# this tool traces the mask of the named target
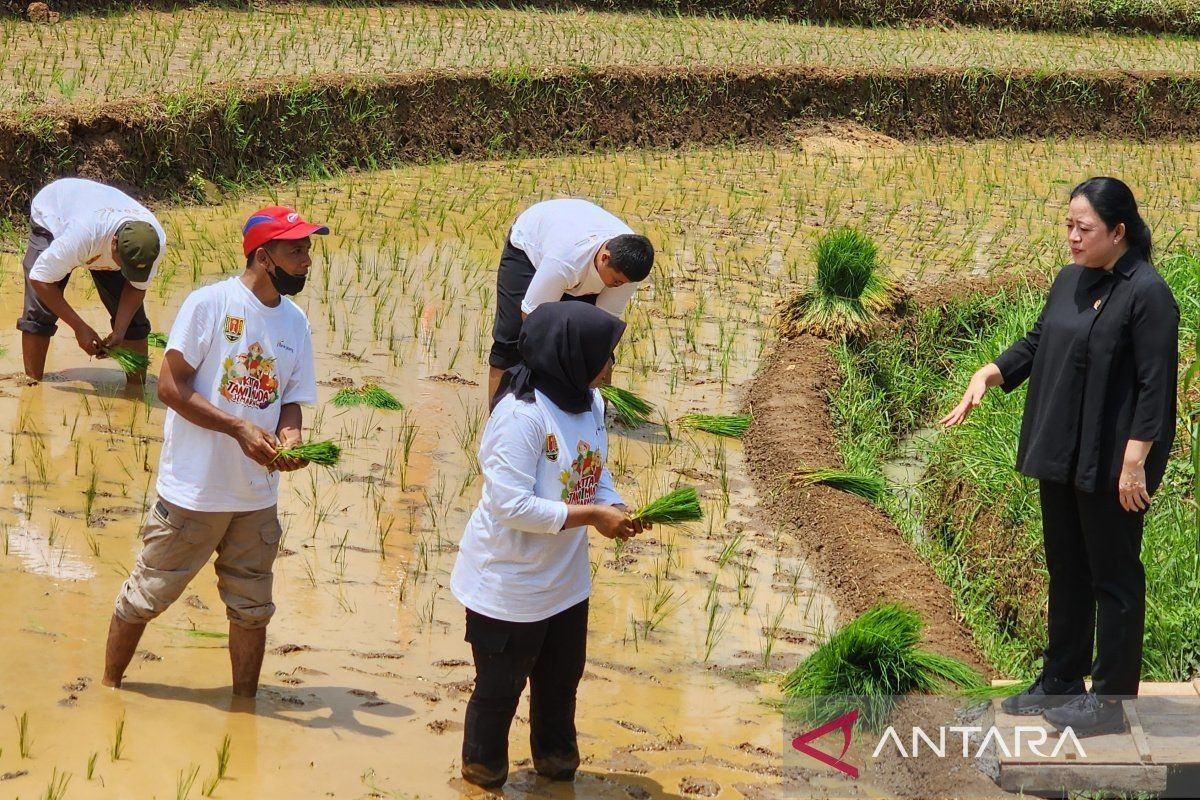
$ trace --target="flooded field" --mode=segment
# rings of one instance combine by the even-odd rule
[[[699,17],[404,6],[361,8],[298,4],[258,10],[203,9],[66,18],[53,26],[33,27],[13,19],[0,19],[0,73],[8,77],[0,86],[0,107],[128,96],[222,81],[335,72],[364,74],[425,68],[481,67],[526,70],[537,65],[617,64],[653,65],[812,64],[864,68],[940,66],[989,69],[1110,69],[1195,71],[1200,65],[1200,45],[1194,40],[1171,37],[1029,33],[967,28],[873,29]]]
[[[461,608],[446,589],[457,540],[480,491],[475,452],[485,416],[484,388],[496,259],[508,224],[528,202],[565,193],[594,198],[652,237],[660,254],[651,284],[637,294],[613,381],[655,401],[667,421],[689,412],[733,413],[769,339],[773,306],[808,274],[813,237],[833,224],[859,224],[878,239],[883,260],[901,280],[1054,263],[1063,195],[1077,178],[1116,163],[1140,195],[1159,238],[1196,221],[1197,183],[1162,186],[1158,175],[1195,175],[1200,146],[1078,142],[905,146],[827,135],[805,138],[793,149],[649,153],[432,165],[289,186],[215,206],[161,209],[171,246],[148,310],[157,330],[165,330],[189,288],[240,271],[240,225],[252,209],[278,199],[331,226],[301,302],[313,325],[322,403],[305,415],[317,436],[338,438],[349,454],[334,472],[313,468],[285,477],[280,503],[285,530],[262,690],[256,707],[237,707],[229,697],[224,615],[210,570],[203,572],[180,603],[149,627],[122,692],[98,684],[110,604],[136,553],[139,521],[151,499],[164,409],[123,391],[115,367],[83,356],[64,333],[53,342],[47,382],[28,388],[15,373],[0,381],[0,457],[6,460],[0,499],[0,625],[8,633],[0,664],[0,795],[34,797],[69,775],[69,798],[197,796],[217,774],[218,750],[229,737],[228,773],[212,797],[455,797],[462,715],[472,676]],[[681,482],[701,489],[707,520],[684,529],[657,529],[619,549],[593,533],[592,631],[578,714],[584,765],[573,793],[519,770],[507,788],[508,797],[673,798],[695,789],[720,798],[774,798],[783,777],[781,724],[769,704],[775,686],[746,679],[749,671],[793,665],[836,616],[789,538],[760,517],[737,442],[650,426],[631,431],[612,425],[611,468],[625,498],[635,504]],[[378,381],[405,402],[402,413],[337,408],[327,402],[342,384]],[[16,318],[21,301],[18,246],[1,255],[0,317]],[[6,374],[20,369],[17,332],[0,332]],[[90,281],[76,279],[72,291],[93,322],[100,321]],[[523,701],[513,739],[513,759],[528,757]],[[804,465],[779,464],[781,475]]]

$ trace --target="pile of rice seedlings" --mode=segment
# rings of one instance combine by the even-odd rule
[[[679,488],[647,504],[633,514],[634,519],[653,524],[674,525],[703,519],[703,515],[697,490],[691,486]]]
[[[290,448],[281,448],[277,450],[276,459],[283,458],[298,458],[322,466],[335,466],[340,459],[341,449],[332,439],[324,441],[304,443]]]
[[[864,725],[871,730],[880,728],[900,697],[911,693],[942,694],[983,691],[988,687],[982,676],[969,666],[955,659],[918,648],[924,623],[916,611],[897,604],[881,604],[875,606],[837,631],[783,679],[782,688],[785,696],[802,701],[789,706],[789,711],[811,722],[826,721],[833,715],[857,708]]]
[[[862,334],[870,327],[879,312],[893,306],[901,296],[896,286],[878,272],[877,247],[866,234],[854,228],[844,227],[830,232],[819,239],[815,248],[816,277],[813,285],[787,303],[781,313],[780,329],[783,336],[788,337],[804,333],[831,337]]]
[[[599,391],[611,408],[615,411],[618,421],[628,427],[637,427],[648,423],[655,410],[652,404],[632,392],[607,384],[600,387]]]
[[[748,414],[725,415],[688,414],[679,418],[676,423],[680,428],[697,430],[721,436],[736,438],[743,438],[752,421],[752,416]]]
[[[861,475],[853,472],[837,469],[820,468],[803,470],[793,474],[792,480],[799,485],[806,486],[820,484],[863,497],[873,502],[880,502],[886,494],[886,483],[881,477]]]
[[[127,374],[132,374],[146,371],[151,363],[149,357],[125,347],[114,346],[103,348],[105,355],[113,359],[116,364]]]
[[[403,404],[393,395],[385,389],[375,384],[365,384],[362,388],[344,387],[336,393],[332,400],[335,406],[344,407],[364,405],[383,410],[403,410]]]
[[[168,334],[160,332],[150,332],[147,337],[147,342],[148,346],[160,349],[165,349],[168,342]]]

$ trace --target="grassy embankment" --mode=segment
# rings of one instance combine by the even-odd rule
[[[955,594],[961,612],[987,658],[1005,674],[1022,675],[1035,671],[1044,641],[1045,571],[1036,483],[1013,470],[1025,392],[1024,387],[1008,396],[994,389],[963,427],[937,435],[927,447],[928,467],[923,480],[908,498],[892,492],[882,502],[916,550],[928,560]],[[1022,335],[1038,314],[1044,297],[1041,287],[1020,284],[997,292],[971,294],[938,308],[916,309],[895,332],[861,346],[845,345],[834,348],[845,379],[832,401],[843,456],[849,468],[867,474],[882,475],[882,464],[895,457],[900,442],[915,431],[929,426],[956,403],[972,372]],[[1150,680],[1185,680],[1200,670],[1200,565],[1194,472],[1190,458],[1192,436],[1185,417],[1194,406],[1181,396],[1177,451],[1147,519],[1143,551],[1149,589],[1143,678]],[[1173,287],[1181,309],[1181,362],[1194,360],[1200,305],[1193,288],[1200,273],[1200,255],[1180,250],[1160,260],[1158,266]]]

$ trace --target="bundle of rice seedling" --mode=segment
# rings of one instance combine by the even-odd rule
[[[376,384],[367,384],[360,388],[346,387],[339,390],[332,399],[333,404],[340,407],[346,407],[358,405],[365,405],[384,410],[402,410],[403,406],[397,398],[389,392]]]
[[[299,458],[314,464],[325,466],[333,466],[338,463],[341,453],[341,448],[332,440],[305,443],[289,448],[280,448],[277,452],[276,458]]]
[[[868,235],[849,227],[835,230],[819,238],[815,249],[816,277],[813,286],[790,300],[781,312],[781,333],[786,336],[808,333],[826,336],[863,333],[869,328],[878,312],[893,306],[901,296],[899,289],[878,272],[877,248]]]
[[[600,392],[606,401],[616,412],[618,421],[629,427],[636,427],[647,423],[655,410],[653,405],[632,392],[606,384],[600,387]]]
[[[122,370],[128,374],[143,372],[148,369],[150,362],[149,357],[130,349],[118,346],[103,347],[104,354],[113,359]]]
[[[150,332],[147,337],[147,344],[151,347],[162,349],[166,348],[168,341],[168,335],[161,332]]]
[[[838,630],[784,678],[781,688],[786,696],[809,701],[794,705],[793,711],[809,721],[826,720],[830,714],[857,708],[865,725],[872,730],[881,726],[899,698],[910,693],[946,693],[956,691],[978,691],[986,686],[984,679],[969,666],[955,659],[918,648],[923,622],[914,610],[895,604],[879,604]]]
[[[681,487],[645,505],[633,515],[634,519],[649,523],[670,525],[699,520],[703,517],[697,490],[693,487]]]
[[[874,502],[880,501],[886,493],[886,483],[882,478],[873,476],[864,476],[846,470],[821,468],[823,469],[806,469],[793,474],[792,479],[801,486],[824,484],[839,490],[858,495]]]
[[[752,421],[752,416],[748,414],[726,415],[689,414],[681,417],[675,422],[682,428],[692,429],[727,437],[740,438],[744,436]]]

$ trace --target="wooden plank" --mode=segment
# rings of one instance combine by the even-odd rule
[[[1000,764],[1000,787],[1007,791],[1034,793],[1097,791],[1141,792],[1160,793],[1166,789],[1168,770],[1164,765],[1137,764],[1119,765],[1060,764]]]
[[[1150,763],[1154,761],[1151,749],[1145,733],[1141,725],[1135,700],[1124,700],[1122,705],[1125,716],[1129,726],[1129,730],[1139,754],[1142,763]]]

